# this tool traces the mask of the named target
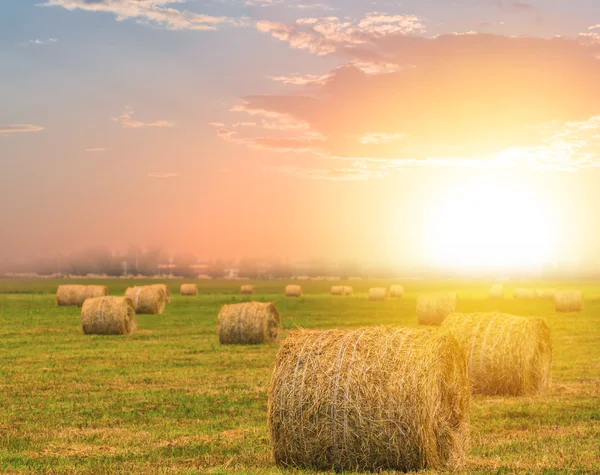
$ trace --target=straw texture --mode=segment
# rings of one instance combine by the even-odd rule
[[[83,304],[81,314],[82,327],[85,334],[118,335],[134,333],[135,329],[135,311],[132,302],[125,297],[106,296],[87,299]]]
[[[240,289],[240,293],[243,294],[254,294],[255,292],[255,290],[253,286],[251,285],[242,285]]]
[[[554,298],[555,306],[555,310],[558,312],[582,312],[584,309],[584,302],[583,293],[580,291],[561,291],[556,293]]]
[[[248,302],[246,303],[227,305],[223,306],[218,316],[218,326],[219,340],[221,344],[260,344],[265,343],[269,344],[276,343],[279,339],[281,331],[280,319],[278,311],[273,303]]]
[[[417,312],[418,323],[422,325],[440,325],[446,317],[457,310],[458,302],[458,298],[456,294],[452,293],[440,293],[438,294],[430,294],[420,295],[417,300],[416,312]]]
[[[77,306],[81,307],[86,299],[91,298],[104,296],[108,296],[108,289],[106,286],[98,285],[62,285],[58,287],[56,297],[58,306]]]
[[[370,288],[368,294],[368,299],[374,301],[378,301],[387,300],[388,296],[388,293],[386,288]]]
[[[285,289],[285,295],[289,297],[302,297],[303,293],[302,292],[302,287],[299,285],[287,285]]]
[[[163,312],[166,305],[166,295],[163,289],[157,286],[150,285],[148,286],[139,286],[131,287],[126,290],[125,296],[132,301],[136,314],[160,314]]]
[[[183,296],[194,296],[198,295],[198,288],[196,284],[192,283],[185,283],[187,284],[182,284],[180,287],[180,294]]]

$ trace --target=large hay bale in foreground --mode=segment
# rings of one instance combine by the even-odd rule
[[[502,284],[495,284],[493,285],[492,285],[489,291],[489,298],[492,299],[503,299],[504,297],[504,288]]]
[[[289,297],[302,297],[303,293],[302,292],[302,287],[299,285],[287,285],[285,289],[285,295]]]
[[[390,287],[390,291],[389,293],[391,297],[403,297],[404,293],[404,289],[402,285],[393,285]]]
[[[194,296],[198,295],[198,288],[196,284],[192,283],[184,283],[186,284],[181,284],[180,289],[180,294],[183,296]]]
[[[442,326],[459,340],[465,349],[474,393],[493,395],[534,395],[546,392],[551,382],[551,374],[552,346],[550,329],[543,319],[535,317],[523,317],[497,313],[485,313],[463,314],[456,313],[446,318]]]
[[[513,292],[513,298],[516,299],[536,299],[537,297],[536,291],[534,289],[520,288],[516,288]]]
[[[584,300],[582,292],[576,290],[574,291],[564,291],[556,292],[554,299],[555,305],[555,310],[558,312],[580,312],[584,310]]]
[[[266,343],[270,344],[278,342],[281,330],[280,319],[278,311],[273,303],[248,302],[238,304],[228,305],[224,305],[218,315],[218,326],[219,340],[221,344],[259,344]]]
[[[108,295],[108,287],[101,285],[60,285],[57,290],[56,298],[58,306],[77,306],[81,307],[86,299],[91,298],[106,296]]]
[[[125,297],[105,296],[86,299],[82,306],[81,317],[83,332],[87,334],[117,335],[134,333],[135,329],[135,312],[132,301]]]
[[[147,286],[136,286],[128,288],[124,295],[132,301],[136,314],[160,314],[163,312],[166,305],[166,295],[163,289],[153,285]]]
[[[255,290],[253,286],[251,285],[242,285],[240,289],[240,293],[243,294],[254,294],[255,292]]]
[[[374,301],[380,301],[387,300],[388,296],[387,289],[385,288],[370,288],[368,294],[368,299]]]
[[[294,331],[283,343],[277,355],[269,392],[268,421],[275,462],[279,465],[341,471],[419,470],[425,468],[442,469],[459,467],[464,459],[468,440],[470,390],[465,354],[459,344],[450,334],[429,329],[413,329],[382,327],[372,327],[349,331]]]
[[[172,300],[171,295],[171,291],[169,286],[163,283],[159,284],[151,284],[151,286],[154,286],[158,288],[161,288],[165,294],[166,303],[169,304]]]
[[[536,294],[537,298],[541,299],[554,300],[557,290],[555,289],[549,288],[551,289],[536,289]]]
[[[422,325],[440,325],[447,316],[457,311],[458,297],[456,293],[439,293],[437,294],[428,294],[420,295],[417,299],[416,311],[418,319],[418,323]]]

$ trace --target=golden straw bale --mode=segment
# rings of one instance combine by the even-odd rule
[[[344,295],[344,287],[342,286],[332,286],[330,290],[331,295]]]
[[[86,299],[82,306],[81,317],[83,332],[87,334],[117,335],[134,333],[135,329],[135,310],[131,301],[125,297],[105,296]]]
[[[536,289],[536,294],[537,298],[550,300],[554,300],[557,290],[555,289]]]
[[[108,295],[108,287],[101,285],[60,285],[57,290],[56,298],[58,306],[77,306],[81,307],[86,299],[90,298],[106,296]]]
[[[353,294],[353,288],[350,286],[343,286],[343,295],[348,296],[354,295]]]
[[[564,291],[556,292],[554,299],[555,304],[555,308],[557,312],[582,312],[584,309],[584,299],[582,291],[574,290],[576,291]]]
[[[183,296],[194,296],[198,295],[198,288],[196,284],[192,283],[188,283],[184,284],[181,284],[180,289],[180,294]]]
[[[136,314],[160,314],[163,312],[166,305],[166,295],[163,288],[153,286],[152,284],[147,286],[136,286],[127,288],[125,295],[128,298],[132,301]]]
[[[460,341],[466,352],[474,394],[529,396],[546,392],[550,386],[551,378],[552,345],[550,329],[543,319],[535,317],[523,317],[498,313],[485,313],[463,314],[456,313],[446,318],[441,328],[447,330]]]
[[[492,285],[489,291],[489,298],[492,299],[500,299],[504,298],[504,288],[502,284],[495,284],[493,285]]]
[[[253,286],[251,285],[242,285],[240,289],[241,294],[255,294],[255,290]]]
[[[402,285],[393,285],[390,287],[390,291],[389,293],[391,297],[403,297],[404,293],[404,289]]]
[[[533,299],[537,298],[536,290],[532,289],[522,288],[516,288],[513,292],[513,298],[518,299]]]
[[[238,304],[228,305],[224,305],[218,315],[218,326],[219,340],[221,344],[260,344],[264,343],[271,344],[278,341],[281,330],[280,319],[278,311],[273,303],[248,302]]]
[[[376,301],[378,301],[387,300],[388,296],[387,289],[385,288],[370,288],[369,291],[368,296],[369,300]]]
[[[420,295],[417,300],[416,310],[419,324],[424,325],[440,325],[446,317],[457,310],[458,302],[458,296],[454,293],[437,293],[435,294],[428,294]]]
[[[386,327],[371,327],[354,330],[294,331],[286,338],[278,352],[269,391],[268,423],[275,462],[280,466],[342,471],[420,470],[426,468],[441,470],[459,468],[463,462],[468,444],[470,389],[465,352],[450,334],[430,329],[413,329]]]
[[[169,286],[163,283],[159,284],[150,284],[159,288],[162,288],[165,294],[166,301],[167,305],[169,303],[171,303],[171,291]]]
[[[302,292],[302,287],[299,285],[287,285],[285,289],[285,295],[289,297],[302,297],[303,293]]]

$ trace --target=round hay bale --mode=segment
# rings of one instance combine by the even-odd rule
[[[348,296],[354,295],[353,294],[353,288],[350,286],[343,286],[343,295]]]
[[[470,376],[474,393],[490,395],[504,395],[525,396],[534,395],[546,392],[550,385],[551,375],[552,346],[550,329],[543,319],[535,317],[523,317],[498,313],[486,313],[460,314],[456,313],[446,318],[442,326],[460,341],[466,352]]]
[[[403,297],[404,293],[404,289],[402,285],[392,285],[390,288],[390,296],[393,297]]]
[[[289,297],[302,297],[303,293],[302,292],[302,287],[299,285],[287,285],[285,289],[285,295]]]
[[[331,295],[344,295],[344,287],[342,286],[332,286],[330,291]]]
[[[57,300],[57,305],[62,306],[77,306],[81,307],[86,299],[91,298],[106,296],[108,295],[108,287],[101,285],[60,285],[57,290],[56,298]]]
[[[536,294],[537,298],[542,299],[550,300],[554,300],[557,290],[555,289],[536,289]]]
[[[370,288],[368,294],[368,299],[374,301],[380,301],[387,300],[388,295],[387,290],[386,288]]]
[[[162,288],[151,285],[147,286],[136,286],[128,288],[124,295],[132,301],[136,314],[160,314],[163,312],[166,305],[166,294]]]
[[[131,301],[125,297],[105,296],[86,299],[82,306],[81,317],[83,332],[87,334],[116,335],[129,334],[135,332],[135,310]]]
[[[437,294],[430,294],[420,295],[417,300],[416,310],[419,324],[424,325],[440,325],[448,315],[456,312],[458,304],[458,296],[454,293],[439,293]]]
[[[184,284],[181,284],[180,289],[180,294],[183,296],[194,296],[198,295],[198,288],[196,284],[192,283],[188,283]]]
[[[162,289],[165,294],[166,303],[168,304],[171,303],[171,291],[169,286],[163,283],[159,284],[153,284],[151,285]]]
[[[380,327],[372,327],[348,331],[315,331],[301,330],[292,332],[279,349],[269,391],[268,422],[275,462],[281,466],[314,468],[318,470],[362,471],[438,469],[457,468],[463,463],[468,442],[470,388],[464,351],[451,335],[431,329],[415,329]]]
[[[516,299],[536,299],[537,297],[536,291],[533,289],[522,288],[518,288],[513,290],[513,298]]]
[[[241,294],[255,294],[255,290],[253,286],[251,285],[242,285],[240,289]]]
[[[494,284],[496,285],[492,285],[489,291],[489,298],[492,299],[503,299],[504,297],[504,288],[502,284]]]
[[[558,312],[582,312],[584,309],[584,299],[582,291],[574,290],[576,291],[562,291],[556,292],[554,299],[555,305],[555,310]]]
[[[278,311],[273,303],[248,302],[238,304],[224,305],[218,315],[218,326],[219,340],[221,344],[261,344],[265,343],[269,344],[276,343],[279,338],[281,330],[280,319]]]

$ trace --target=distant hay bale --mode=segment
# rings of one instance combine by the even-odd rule
[[[454,293],[438,293],[436,294],[430,294],[420,295],[417,300],[416,310],[419,324],[424,325],[440,325],[448,315],[456,312],[458,304],[458,296]]]
[[[166,295],[164,289],[152,285],[147,286],[138,286],[127,288],[125,295],[128,298],[132,301],[136,314],[160,314],[163,312],[166,305]]]
[[[402,285],[392,285],[390,288],[390,293],[389,293],[391,297],[403,297],[404,293],[404,289]]]
[[[348,296],[354,295],[353,294],[353,288],[350,286],[343,286],[343,295]]]
[[[370,288],[369,291],[368,296],[369,300],[376,301],[388,300],[387,299],[388,295],[387,290],[386,288]]]
[[[246,303],[228,305],[224,305],[218,315],[218,326],[219,340],[221,344],[261,344],[265,343],[270,344],[278,342],[281,330],[279,313],[273,303],[248,302]]]
[[[562,291],[556,292],[554,299],[555,305],[555,310],[558,312],[582,312],[584,309],[584,300],[582,292],[577,290],[572,291]]]
[[[255,290],[253,286],[251,285],[242,285],[240,289],[241,294],[254,294],[255,292]]]
[[[485,313],[463,314],[456,313],[446,318],[441,328],[447,330],[460,341],[466,352],[474,394],[528,396],[547,392],[551,381],[552,346],[550,329],[543,319],[535,317],[523,317],[497,313]]]
[[[536,291],[534,289],[520,288],[516,288],[513,292],[513,298],[516,299],[536,299],[537,297]]]
[[[135,310],[130,299],[125,297],[105,296],[87,299],[83,304],[81,315],[82,326],[84,334],[118,335],[134,333],[135,329]]]
[[[492,285],[489,291],[489,298],[492,299],[500,299],[504,298],[504,288],[502,284],[494,284],[496,285]]]
[[[542,299],[552,300],[554,299],[557,292],[557,290],[555,289],[536,289],[536,294],[537,298]]]
[[[163,283],[161,284],[152,284],[150,285],[155,286],[162,289],[164,291],[166,300],[166,303],[171,303],[171,291],[169,286]]]
[[[58,306],[77,306],[81,307],[86,299],[91,298],[106,296],[108,295],[108,287],[101,285],[60,285],[57,290],[56,298]]]
[[[342,286],[332,286],[330,290],[331,295],[344,295],[344,287]]]
[[[302,297],[303,293],[302,292],[302,287],[299,285],[287,285],[285,289],[285,295],[289,297]]]
[[[348,331],[295,331],[286,338],[278,352],[269,391],[268,423],[275,462],[280,466],[342,471],[418,470],[428,468],[440,470],[458,468],[462,465],[468,445],[470,390],[465,354],[456,339],[447,333],[426,329],[372,327]]]
[[[183,296],[194,296],[198,295],[198,288],[196,284],[192,283],[188,283],[184,284],[181,284],[180,289],[180,294]]]

